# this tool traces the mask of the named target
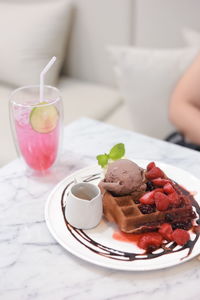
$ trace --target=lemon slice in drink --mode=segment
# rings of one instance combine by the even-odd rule
[[[59,116],[59,113],[57,109],[54,105],[45,105],[43,104],[48,104],[48,102],[42,102],[37,105],[42,105],[40,108],[40,106],[33,108],[30,114],[30,123],[33,129],[38,132],[41,133],[48,133],[52,131],[53,131],[57,124]]]

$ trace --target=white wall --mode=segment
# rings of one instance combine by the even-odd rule
[[[200,31],[200,0],[132,0],[135,2],[134,13],[134,43],[139,46],[154,47],[168,47],[181,46],[185,44],[181,35],[181,31],[184,27],[188,27],[196,29]]]

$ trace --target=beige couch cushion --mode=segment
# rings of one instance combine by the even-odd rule
[[[17,86],[29,84],[38,84],[39,80],[39,75],[41,71],[51,58],[52,56],[56,56],[57,60],[54,66],[46,77],[46,81],[49,84],[54,84],[57,80],[66,52],[67,39],[69,30],[70,10],[71,12],[70,5],[68,0],[62,0],[58,1],[22,2],[17,3],[9,2],[0,2],[0,35],[1,39],[0,46],[0,81]]]
[[[117,91],[111,88],[102,85],[86,82],[80,81],[75,79],[71,79],[66,77],[62,77],[59,82],[58,87],[61,91],[63,99],[64,107],[65,123],[69,123],[75,119],[82,117],[88,117],[103,121],[123,102]]]
[[[0,86],[0,138],[1,142],[0,155],[0,166],[1,166],[8,162],[12,159],[16,158],[17,156],[13,141],[10,125],[9,118],[9,95],[12,89],[8,87]]]
[[[68,79],[66,77],[62,77],[57,87],[61,90],[64,106],[64,120],[65,124],[66,124],[78,118],[83,117],[87,117],[94,118],[99,120],[103,120],[113,111],[120,105],[121,100],[118,94],[115,90],[110,89],[100,85],[88,83],[76,80]],[[17,157],[12,137],[9,121],[9,111],[8,106],[9,100],[9,95],[12,89],[8,87],[0,86],[0,137],[1,141],[0,156],[0,166],[1,166],[7,163],[11,160]]]
[[[116,46],[108,48],[111,56],[120,93],[126,102],[127,106],[130,111],[135,131],[147,135],[163,139],[175,129],[168,119],[168,105],[171,94],[177,82],[192,61],[200,50],[195,48],[159,49],[153,49],[133,47],[122,47]]]
[[[193,47],[198,47],[199,49],[200,45],[200,31],[197,31],[190,28],[184,28],[183,31],[183,37],[187,45]]]
[[[105,122],[112,125],[120,127],[126,129],[135,131],[134,130],[134,126],[130,111],[127,106],[126,103],[122,103],[116,110],[105,119]]]
[[[111,65],[104,47],[110,44],[115,44],[120,45],[129,44],[133,26],[131,12],[133,0],[122,0],[118,1],[114,0],[73,0],[74,16],[72,23],[70,34],[70,41],[65,62],[64,73],[71,77],[98,83],[114,86],[114,80]]]

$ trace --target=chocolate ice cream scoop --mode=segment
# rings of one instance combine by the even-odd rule
[[[141,193],[145,191],[146,189],[144,170],[141,168],[135,163],[127,159],[121,159],[109,164],[108,167],[104,180],[100,182],[100,187],[117,195],[126,195],[131,194],[136,195]]]

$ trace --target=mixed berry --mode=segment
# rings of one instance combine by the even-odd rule
[[[147,166],[147,170],[145,174],[147,180],[147,192],[139,199],[139,203],[141,204],[139,207],[141,211],[142,212],[147,210],[142,206],[145,205],[151,205],[155,207],[158,211],[165,211],[174,207],[180,207],[182,202],[181,195],[179,195],[174,186],[174,184],[171,180],[167,178],[162,170],[156,166],[154,162],[152,162]],[[149,211],[150,214],[152,211],[150,208]]]
[[[160,168],[156,166],[154,162],[148,163],[147,169],[145,174],[147,181],[146,185],[147,187],[145,194],[140,197],[138,201],[140,211],[144,214],[150,214],[156,211],[166,211],[175,208],[181,207],[183,200],[182,195],[176,190],[175,185],[170,179],[166,177],[164,173]],[[156,232],[150,232],[142,234],[138,242],[139,247],[146,250],[147,252],[151,252],[161,247],[164,241],[170,242],[172,241],[177,243],[177,245],[183,246],[190,240],[190,236],[187,230],[189,230],[192,226],[191,220],[186,220],[182,222],[173,222],[173,214],[167,213],[165,216],[166,223],[162,224]]]
[[[172,241],[178,243],[176,244],[181,246],[185,245],[190,239],[190,236],[187,230],[181,229],[175,229],[174,231],[170,223],[165,223],[160,226],[158,232],[150,232],[142,234],[138,242],[138,246],[148,252],[151,252],[161,247],[162,246],[164,241],[170,242]]]

